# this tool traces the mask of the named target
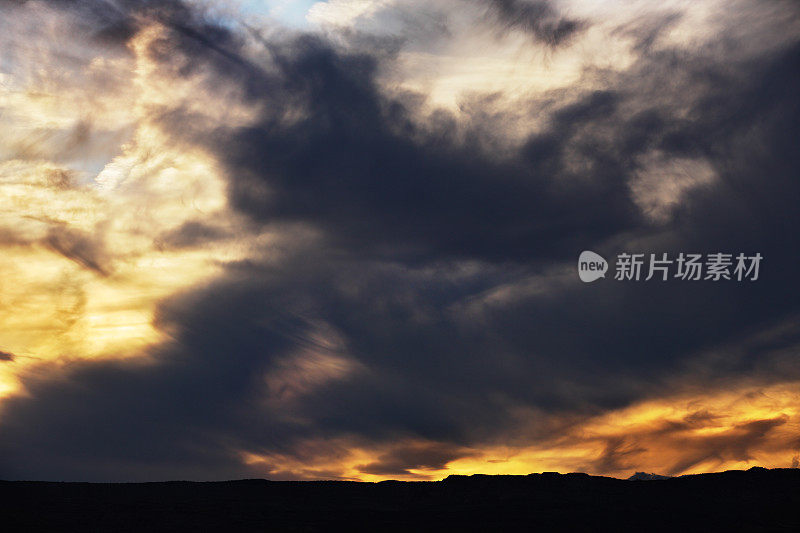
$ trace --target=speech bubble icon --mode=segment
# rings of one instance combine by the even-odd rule
[[[578,260],[578,273],[581,281],[588,283],[604,277],[608,269],[608,263],[604,258],[595,252],[586,250],[581,253]]]

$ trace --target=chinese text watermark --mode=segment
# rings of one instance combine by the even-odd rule
[[[722,281],[726,280],[743,281],[756,281],[759,276],[759,269],[763,257],[759,252],[753,255],[725,253],[720,252],[704,254],[680,252],[677,256],[666,253],[655,254],[633,253],[621,253],[617,255],[614,267],[614,279],[620,281],[648,281],[652,280],[665,281],[675,279],[689,281]],[[585,282],[592,282],[604,276],[609,267],[607,261],[597,253],[590,251],[585,251],[580,254],[578,262],[578,271],[580,279]]]

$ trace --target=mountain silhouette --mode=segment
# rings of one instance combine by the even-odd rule
[[[439,482],[410,482],[388,481],[377,483],[334,481],[293,482],[258,480],[208,482],[121,483],[117,484],[0,481],[0,514],[4,531],[331,531],[573,531],[800,531],[800,469],[757,469],[656,479],[643,483],[578,473],[566,474],[548,473],[523,476],[451,476]]]
[[[637,472],[629,477],[628,480],[635,481],[646,481],[661,480],[670,479],[672,476],[665,476],[653,473]]]

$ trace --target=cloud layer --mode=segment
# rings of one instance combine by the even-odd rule
[[[718,2],[612,5],[602,13],[583,2],[448,2],[424,7],[415,2],[337,0],[311,9],[312,30],[301,34],[266,21],[242,22],[208,6],[176,2],[0,3],[10,51],[1,57],[3,142],[0,181],[6,200],[0,235],[12,284],[0,286],[6,328],[0,331],[0,374],[7,382],[0,413],[0,478],[93,480],[218,479],[259,475],[275,478],[438,478],[449,473],[577,470],[621,476],[636,470],[682,473],[756,464],[787,466],[798,453],[797,356],[798,169],[800,46],[795,3],[738,2],[727,8]],[[766,258],[758,282],[578,282],[573,263],[584,248],[612,257],[620,252],[759,252]],[[44,17],[49,30],[26,37],[24,29]]]

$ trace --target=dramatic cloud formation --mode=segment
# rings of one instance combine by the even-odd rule
[[[800,15],[794,2],[594,2],[337,0],[312,5],[303,32],[203,2],[96,1],[82,2],[0,2],[0,265],[0,478],[87,480],[217,479],[262,476],[278,479],[436,479],[452,473],[520,473],[558,469],[626,476],[637,469],[675,474],[753,465],[789,466],[800,451],[800,326],[797,300],[799,157]],[[755,282],[579,282],[573,263],[585,248],[602,253],[760,253],[765,259]]]

